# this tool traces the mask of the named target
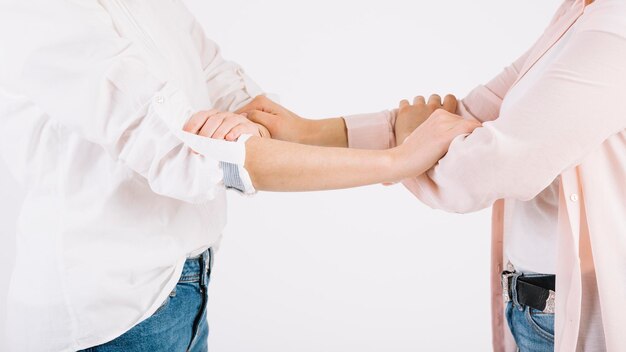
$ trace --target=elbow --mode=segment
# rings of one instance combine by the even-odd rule
[[[435,209],[441,210],[446,212],[458,214],[470,214],[490,207],[497,199],[496,197],[490,197],[483,193],[473,192],[466,190],[461,190],[456,192],[452,192],[448,194],[442,194],[431,202],[430,206]]]
[[[451,192],[442,192],[441,196],[435,199],[432,205],[433,208],[442,210],[450,213],[465,214],[473,213],[491,207],[497,200],[504,199],[514,199],[522,201],[528,201],[534,198],[544,189],[549,185],[533,185],[520,181],[521,182],[508,183],[500,187],[486,186],[483,188],[459,187]]]
[[[457,187],[450,185],[443,187],[434,183],[425,175],[403,182],[404,186],[412,193],[423,203],[433,209],[441,210],[446,212],[460,214],[467,214],[479,211],[489,207],[494,203],[497,198],[491,197],[477,189],[473,190],[469,187],[464,187],[461,185]]]
[[[479,202],[473,199],[467,198],[468,199],[459,198],[440,204],[440,206],[435,208],[441,210],[451,213],[460,214],[468,214],[480,211],[491,206],[495,201],[489,202]]]

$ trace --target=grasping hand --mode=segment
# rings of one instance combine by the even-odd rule
[[[263,126],[253,122],[246,118],[246,116],[229,112],[222,112],[215,110],[201,111],[192,116],[183,128],[184,131],[206,137],[217,139],[221,139],[229,141],[235,141],[243,134],[247,134],[260,137],[271,137],[269,131]]]
[[[452,141],[458,136],[471,133],[475,129],[481,126],[481,123],[471,120],[466,120],[459,116],[442,109],[438,109],[429,117],[404,140],[404,143],[395,149],[399,159],[405,164],[402,172],[407,177],[414,176],[423,171],[425,164],[429,168],[436,164],[447,152]],[[417,106],[426,105],[422,102],[418,101]],[[427,110],[420,109],[420,114]]]
[[[305,135],[312,130],[313,121],[301,117],[264,96],[257,96],[248,104],[236,112],[239,113],[246,113],[248,118],[252,121],[265,126],[270,133],[273,139],[306,144]]]
[[[395,126],[396,145],[402,144],[407,137],[418,127],[428,119],[432,113],[439,109],[443,109],[451,113],[455,113],[457,108],[457,99],[452,95],[447,95],[442,102],[440,95],[431,95],[427,103],[423,96],[419,96],[415,97],[412,105],[406,100],[401,101]]]

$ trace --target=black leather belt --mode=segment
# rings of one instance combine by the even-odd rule
[[[542,275],[534,276],[518,276],[516,286],[517,300],[521,305],[531,307],[545,313],[554,313],[555,299],[555,275]],[[512,301],[511,277],[518,274],[508,271],[504,271],[502,275],[503,290],[505,302]]]

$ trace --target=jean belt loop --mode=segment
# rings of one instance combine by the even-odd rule
[[[209,248],[208,253],[209,260],[208,261],[208,266],[206,269],[207,272],[210,277],[214,262],[214,252],[213,248]]]
[[[206,277],[205,279],[204,269],[206,265],[207,260],[206,256],[206,252],[204,252],[200,257],[198,262],[199,266],[198,270],[199,280],[200,285],[203,286],[205,285]]]
[[[522,312],[523,308],[518,299],[517,285],[519,277],[523,276],[522,275],[522,274],[517,273],[512,277],[511,278],[511,292],[512,302],[515,307],[516,308]]]

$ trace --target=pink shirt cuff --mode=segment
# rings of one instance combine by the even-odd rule
[[[397,112],[396,110],[391,111],[387,110],[376,113],[362,114],[344,117],[348,135],[348,144],[350,148],[375,150],[388,149],[395,146],[395,139],[394,128]]]

